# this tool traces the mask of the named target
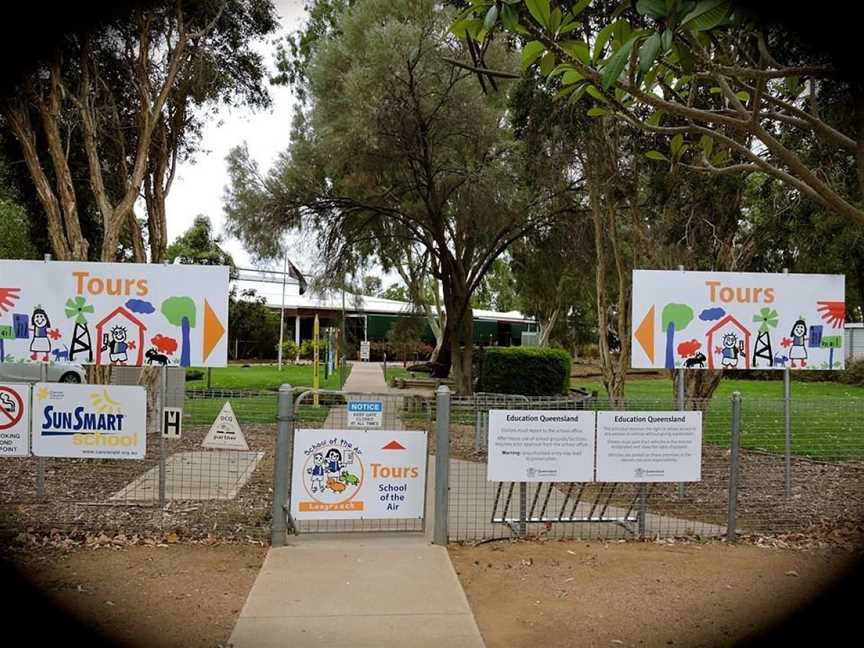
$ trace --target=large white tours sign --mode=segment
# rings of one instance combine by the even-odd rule
[[[424,514],[426,475],[427,431],[300,429],[295,431],[291,496],[291,514],[294,519],[356,519],[421,518]]]
[[[227,365],[228,268],[219,266],[25,261],[0,260],[0,362],[69,362],[103,365],[171,365],[209,367]]]
[[[632,305],[632,364],[633,368],[766,369],[844,369],[845,288],[843,275],[743,273],[634,270]]]

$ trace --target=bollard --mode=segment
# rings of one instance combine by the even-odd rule
[[[289,450],[293,441],[293,386],[284,383],[279,390],[277,404],[277,417],[278,427],[274,463],[273,495],[271,521],[271,545],[275,547],[285,546],[286,539],[288,503],[289,463]]]
[[[741,394],[737,391],[732,394],[732,421],[730,451],[730,462],[727,531],[727,542],[736,542],[737,510],[737,491],[739,451],[741,423]]]
[[[446,546],[448,542],[448,502],[449,480],[449,433],[450,411],[450,389],[445,385],[440,385],[436,391],[436,442],[434,520],[433,543]]]

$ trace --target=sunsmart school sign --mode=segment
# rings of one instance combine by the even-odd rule
[[[143,459],[146,451],[146,393],[143,386],[76,385],[57,383],[38,383],[34,386],[31,428],[33,452],[36,456],[78,458]]]

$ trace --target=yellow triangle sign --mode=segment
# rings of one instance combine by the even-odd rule
[[[651,364],[654,364],[655,319],[655,307],[652,305],[648,312],[634,332],[634,337],[646,353]]]

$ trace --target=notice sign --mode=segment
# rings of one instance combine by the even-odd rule
[[[383,421],[383,401],[349,401],[347,407],[347,423],[349,428],[378,428],[382,427]]]
[[[381,431],[301,429],[295,431],[291,506],[292,518],[299,520],[324,519],[355,519],[422,518],[424,514],[427,436],[425,431]]]
[[[49,457],[126,459],[143,459],[146,451],[146,392],[143,386],[87,385],[56,383],[36,383],[33,388],[32,440],[34,455]]]
[[[702,411],[606,411],[597,413],[597,482],[677,482],[700,481],[701,475]]]
[[[370,343],[367,341],[361,341],[360,346],[360,354],[361,360],[365,361],[369,361],[370,357]]]
[[[593,481],[595,414],[588,411],[548,410],[489,410],[488,462],[487,477],[489,481],[538,482],[560,481]]]
[[[29,456],[29,399],[30,385],[16,384],[1,384],[0,389],[0,457],[7,456]]]

